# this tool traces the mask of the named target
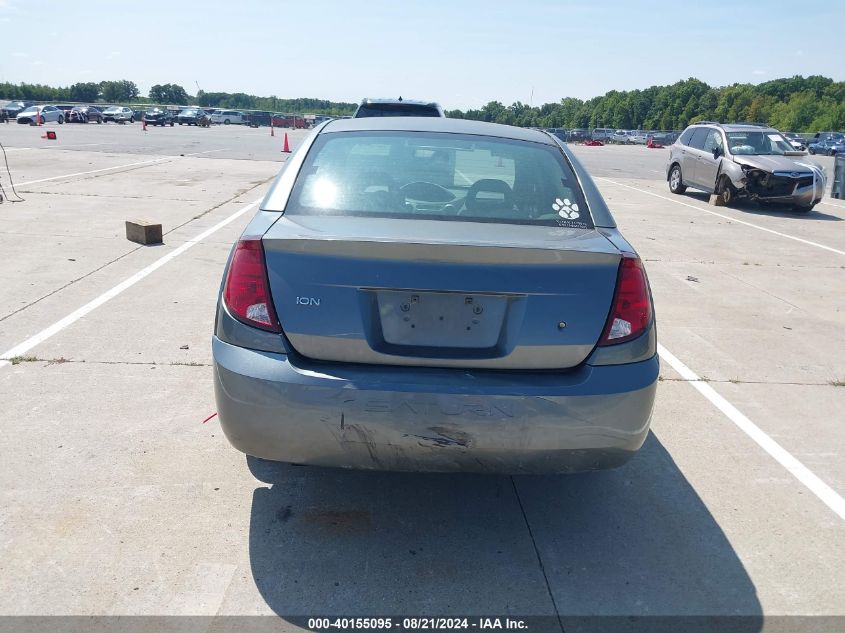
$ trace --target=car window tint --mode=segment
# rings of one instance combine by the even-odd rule
[[[371,117],[397,116],[430,117],[436,117],[440,116],[437,109],[429,106],[412,104],[367,104],[359,107],[355,116],[358,118]]]
[[[576,178],[558,148],[549,145],[489,137],[423,132],[359,132],[320,135],[315,141],[303,165],[285,213],[312,215],[375,215],[383,217],[479,221],[589,228],[593,225]]]
[[[694,132],[695,132],[695,128],[689,128],[683,132],[679,139],[680,143],[688,146],[691,138]]]
[[[691,147],[697,149],[703,149],[704,145],[709,129],[710,128],[696,128],[688,144]]]

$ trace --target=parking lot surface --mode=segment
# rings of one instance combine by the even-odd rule
[[[373,473],[278,465],[246,458],[229,446],[214,419],[210,343],[217,290],[228,251],[284,160],[281,132],[238,127],[162,128],[57,125],[58,141],[43,140],[39,128],[0,125],[0,135],[22,204],[0,204],[0,354],[0,454],[0,615],[279,615],[291,629],[302,615],[502,614],[551,616],[557,630],[582,630],[580,616],[744,616],[741,631],[802,630],[785,616],[842,616],[845,603],[845,292],[845,201],[827,199],[808,215],[762,209],[752,205],[712,208],[704,195],[672,196],[665,181],[665,151],[636,146],[574,147],[603,192],[622,230],[646,262],[655,300],[663,365],[651,433],[641,453],[621,469],[575,476],[531,477]],[[124,220],[139,218],[163,223],[164,245],[144,248],[124,239]],[[306,132],[288,132],[294,147]],[[831,173],[832,159],[816,157]]]

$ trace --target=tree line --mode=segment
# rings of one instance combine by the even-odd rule
[[[723,122],[761,122],[785,131],[810,132],[845,129],[845,82],[837,82],[822,76],[796,76],[756,84],[735,84],[723,87],[712,87],[694,77],[668,86],[653,86],[643,90],[611,91],[602,96],[586,100],[570,98],[536,107],[519,102],[506,106],[496,100],[479,109],[447,111],[447,116],[529,127],[558,128],[595,128],[679,130],[696,120],[711,120]]]
[[[568,97],[556,102],[534,107],[520,102],[507,106],[495,100],[478,109],[447,111],[447,116],[529,127],[558,128],[607,128],[678,130],[696,120],[763,122],[785,131],[808,132],[845,129],[845,83],[821,76],[795,76],[756,84],[737,84],[714,88],[694,77],[668,86],[653,86],[643,90],[611,91],[602,96],[586,100]],[[195,105],[206,107],[323,114],[341,116],[353,113],[356,104],[309,98],[262,97],[241,93],[199,91],[194,97],[178,84],[157,84],[151,87],[147,97],[142,97],[136,83],[126,80],[77,83],[67,87],[53,87],[44,85],[0,83],[0,98],[42,101],[58,101]]]

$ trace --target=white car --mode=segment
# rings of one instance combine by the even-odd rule
[[[611,140],[616,143],[628,143],[630,134],[627,130],[618,129],[611,136]]]
[[[134,111],[127,107],[114,106],[103,110],[103,121],[106,122],[111,121],[118,123],[134,122]]]
[[[38,106],[37,105],[28,107],[17,114],[16,119],[17,123],[26,124],[36,122],[37,116],[41,124],[48,122],[57,122],[61,124],[65,122],[64,114],[62,110],[50,105]]]
[[[645,145],[647,142],[647,138],[648,136],[646,132],[639,130],[629,132],[628,140],[627,142],[635,144],[641,144]]]
[[[246,117],[243,112],[230,110],[226,110],[218,112],[211,115],[211,122],[217,124],[222,124],[226,125],[233,124],[243,124]]]

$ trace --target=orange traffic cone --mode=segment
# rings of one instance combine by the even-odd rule
[[[285,133],[284,140],[284,144],[282,152],[285,153],[290,153],[291,151],[289,146],[288,137],[287,133]]]
[[[40,109],[36,111],[36,125],[39,126],[41,125],[41,111]]]

